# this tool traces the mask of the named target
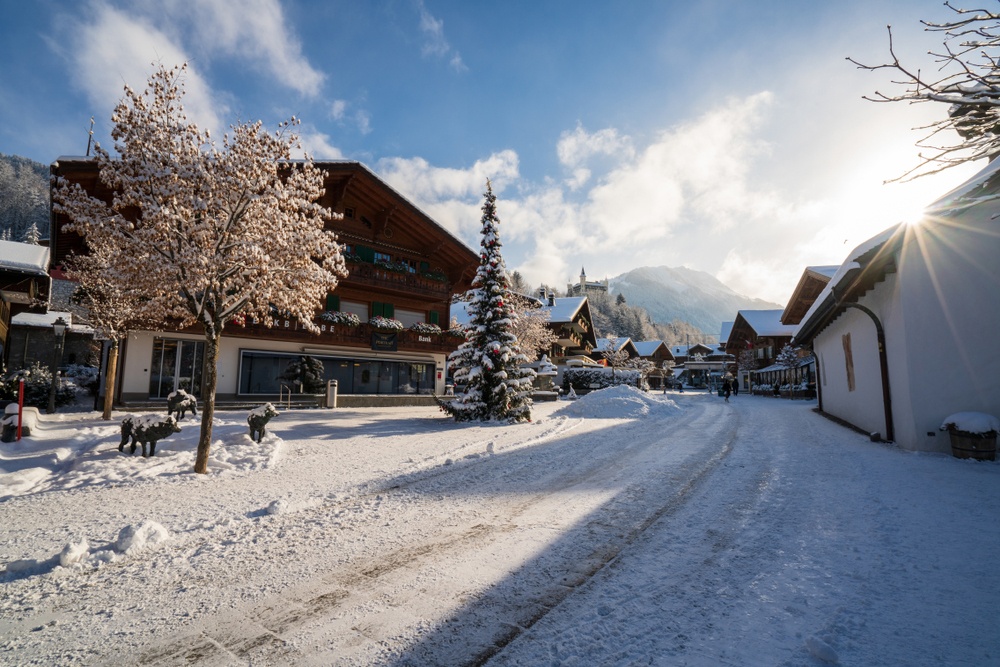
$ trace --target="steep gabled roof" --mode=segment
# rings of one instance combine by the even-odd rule
[[[827,265],[806,267],[799,281],[780,318],[782,323],[795,325],[799,324],[815,300],[839,269],[839,266]]]
[[[640,357],[648,358],[654,356],[662,347],[668,357],[672,357],[670,349],[662,340],[654,340],[652,341],[634,341],[633,343]]]

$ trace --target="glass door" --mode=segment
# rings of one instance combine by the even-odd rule
[[[156,338],[154,342],[150,373],[150,383],[149,392],[150,398],[165,398],[171,393],[179,389],[183,389],[194,396],[200,397],[204,356],[204,343],[196,341]]]

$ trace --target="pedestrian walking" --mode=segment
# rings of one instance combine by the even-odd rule
[[[724,398],[726,403],[728,403],[730,398],[731,392],[731,385],[729,380],[725,380],[723,388],[723,392]]]

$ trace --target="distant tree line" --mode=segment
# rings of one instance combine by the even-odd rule
[[[642,307],[629,305],[623,294],[613,295],[597,291],[588,293],[588,299],[597,337],[601,338],[610,335],[623,338],[627,337],[634,341],[661,340],[668,346],[707,341],[714,336],[707,335],[696,327],[684,321],[676,320],[670,323],[661,323],[653,322],[648,312]],[[511,286],[513,291],[532,296],[538,296],[542,289],[557,296],[564,296],[561,291],[544,283],[536,289],[531,288],[519,272],[515,271],[511,275]]]
[[[20,156],[0,154],[0,239],[31,242],[32,237],[47,239],[49,235],[49,197],[48,166]]]

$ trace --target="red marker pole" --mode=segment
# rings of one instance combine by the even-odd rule
[[[23,410],[24,394],[24,380],[23,378],[19,380],[18,401],[18,421],[16,433],[16,439],[18,442],[21,438]]]

